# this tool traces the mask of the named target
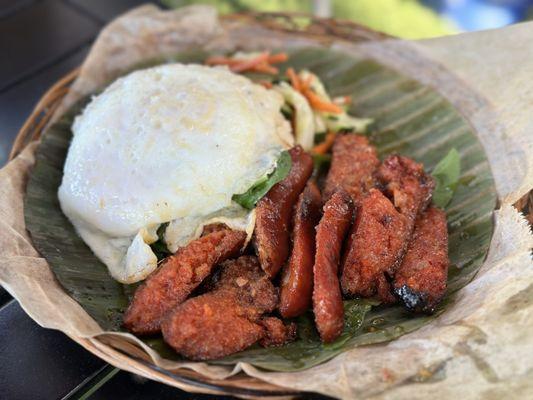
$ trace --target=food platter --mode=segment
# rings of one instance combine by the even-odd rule
[[[496,205],[496,193],[491,171],[482,147],[467,120],[445,99],[434,89],[406,77],[390,68],[363,57],[347,56],[328,48],[302,48],[297,50],[291,49],[290,66],[308,68],[321,77],[332,93],[343,95],[353,95],[356,100],[353,110],[359,115],[376,119],[370,137],[382,155],[400,151],[409,156],[416,156],[430,171],[452,146],[458,149],[463,163],[461,183],[447,210],[449,216],[451,269],[449,282],[450,292],[438,313],[443,312],[456,291],[470,282],[486,257],[493,229],[492,213]],[[36,247],[47,260],[59,281],[66,290],[104,330],[120,330],[121,313],[126,305],[129,289],[110,279],[104,267],[76,235],[72,227],[61,212],[55,195],[61,178],[62,167],[71,134],[70,125],[75,108],[47,130],[37,151],[37,162],[29,181],[26,199],[26,223]],[[292,371],[304,369],[325,361],[345,350],[354,346],[377,343],[393,339],[424,325],[431,318],[421,317],[407,319],[400,308],[375,308],[370,311],[366,303],[349,304],[357,321],[356,335],[346,334],[341,343],[325,348],[312,339],[295,343],[296,348],[281,348],[276,352],[267,355],[262,349],[252,349],[220,361],[224,365],[243,361],[267,370]],[[176,55],[176,61],[201,61],[205,53],[183,53]],[[148,343],[164,357],[173,357],[158,340]],[[371,32],[354,26],[351,30],[371,37]],[[262,395],[251,391],[243,395]],[[228,393],[232,390],[225,388],[220,390]]]

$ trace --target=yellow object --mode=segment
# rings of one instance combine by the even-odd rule
[[[404,38],[415,39],[434,37],[456,33],[458,29],[454,27],[452,22],[438,16],[434,11],[415,0],[331,0],[333,17],[357,22],[373,29]],[[224,14],[233,12],[256,11],[270,12],[274,11],[291,12],[297,11],[311,13],[313,1],[309,0],[175,0],[163,0],[164,4],[172,8],[193,4],[207,4],[215,6],[220,13]]]

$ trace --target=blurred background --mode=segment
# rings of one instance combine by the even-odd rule
[[[141,0],[0,0],[0,168],[5,164],[13,141],[18,131],[43,93],[56,81],[81,64],[101,28],[119,14],[148,1]],[[208,396],[188,395],[181,391],[119,371],[93,356],[59,332],[40,328],[22,310],[6,291],[0,287],[0,399],[141,399],[146,398],[169,399],[207,399]],[[497,28],[533,18],[533,0],[217,0],[162,0],[151,2],[163,7],[172,8],[192,4],[204,3],[213,5],[222,13],[252,11],[296,11],[313,13],[319,16],[352,20],[392,35],[410,39],[428,38],[461,32]]]
[[[320,16],[346,19],[361,23],[370,27],[396,36],[415,39],[439,36],[458,32],[496,28],[527,19],[533,15],[533,0],[527,0],[200,0],[165,0],[161,2],[170,7],[179,7],[187,4],[200,3],[205,3],[213,5],[222,13],[238,12],[254,10],[259,11],[296,11],[313,13]]]
[[[80,64],[87,53],[93,40],[104,25],[121,13],[150,1],[137,0],[0,0],[0,167],[5,164],[13,139],[42,93],[56,80]],[[304,12],[323,17],[332,17],[358,22],[376,30],[407,39],[421,39],[453,34],[460,32],[496,28],[533,18],[533,0],[160,0],[151,2],[165,8],[174,8],[200,3],[213,5],[222,14],[235,12],[260,11]]]

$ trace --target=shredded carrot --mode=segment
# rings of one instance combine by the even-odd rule
[[[226,65],[234,72],[239,72],[252,71],[273,74],[277,74],[279,70],[272,65],[273,64],[283,62],[288,59],[288,55],[285,53],[280,53],[271,55],[269,52],[264,52],[250,59],[243,59],[220,56],[215,56],[211,57],[206,60],[206,65]]]
[[[334,142],[336,137],[336,133],[334,132],[328,132],[326,136],[324,141],[320,143],[313,147],[312,152],[315,154],[324,154],[328,152],[333,145]]]
[[[240,63],[230,66],[230,69],[234,72],[242,72],[247,71],[252,69],[258,65],[267,62],[269,56],[269,52],[264,52],[254,58],[246,60],[242,60]]]
[[[279,53],[271,55],[270,55],[268,59],[268,63],[271,64],[281,63],[286,61],[288,60],[288,56],[287,53]]]
[[[272,82],[266,81],[262,81],[258,82],[259,84],[268,89],[271,89],[273,86]]]
[[[301,87],[300,80],[298,76],[292,67],[291,67],[287,69],[286,73],[290,81],[292,87],[297,91],[301,91]]]
[[[292,87],[306,97],[309,103],[313,109],[324,112],[339,114],[343,112],[343,109],[335,103],[324,101],[310,88],[313,78],[311,74],[304,79],[297,75],[293,69],[294,68],[288,68],[286,73],[291,83]]]
[[[303,92],[303,94],[308,100],[312,108],[318,111],[337,114],[340,114],[344,111],[341,107],[331,102],[324,101],[315,93],[310,89],[308,89]]]
[[[278,73],[278,69],[275,67],[266,63],[261,63],[256,65],[250,70],[257,72],[265,73],[270,74],[276,74]]]

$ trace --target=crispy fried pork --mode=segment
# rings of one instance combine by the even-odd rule
[[[408,309],[415,312],[421,312],[432,313],[446,292],[447,274],[449,262],[448,257],[448,238],[445,212],[435,207],[430,207],[417,219],[412,239],[402,263],[396,272],[393,283],[394,291],[406,307]]]
[[[377,294],[382,301],[390,303],[395,300],[391,292],[388,278],[393,275],[395,266],[404,251],[409,235],[405,216],[399,213],[388,198],[376,189],[371,189],[368,195],[361,201],[356,213],[356,217],[347,242],[346,251],[343,257],[341,272],[341,285],[345,295],[352,296],[370,297]]]
[[[375,147],[369,144],[368,139],[364,136],[349,134],[344,135],[338,135],[332,149],[332,158],[331,165],[326,180],[324,190],[324,200],[329,199],[333,193],[339,189],[343,189],[349,193],[354,201],[358,202],[365,193],[374,186],[374,182],[373,175],[379,165],[379,161]]]
[[[276,347],[281,346],[295,339],[297,331],[295,322],[286,324],[278,318],[274,317],[265,317],[259,322],[265,329],[265,336],[258,342],[264,347]]]
[[[414,161],[409,158],[397,155],[393,155],[386,158],[378,170],[376,175],[378,180],[384,188],[384,192],[393,202],[395,207],[407,218],[408,224],[408,229],[411,233],[418,214],[425,210],[431,199],[431,195],[435,185],[434,179],[430,175],[425,173],[423,165]]]
[[[210,273],[214,265],[239,254],[246,237],[246,232],[225,229],[210,233],[189,243],[175,254],[165,259],[160,267],[137,289],[131,302],[124,316],[124,326],[133,333],[140,334],[152,334],[159,331],[162,318],[176,306],[184,301],[189,295]]]
[[[197,297],[188,299],[167,316],[162,325],[162,329],[164,340],[179,353],[193,360],[205,360],[219,358],[242,350],[261,340],[268,345],[283,343],[293,337],[291,326],[284,328],[276,322],[262,318],[264,314],[274,310],[278,302],[278,292],[267,276],[261,269],[257,258],[252,256],[243,256],[235,260],[228,261],[222,264],[220,277],[212,291]]]

